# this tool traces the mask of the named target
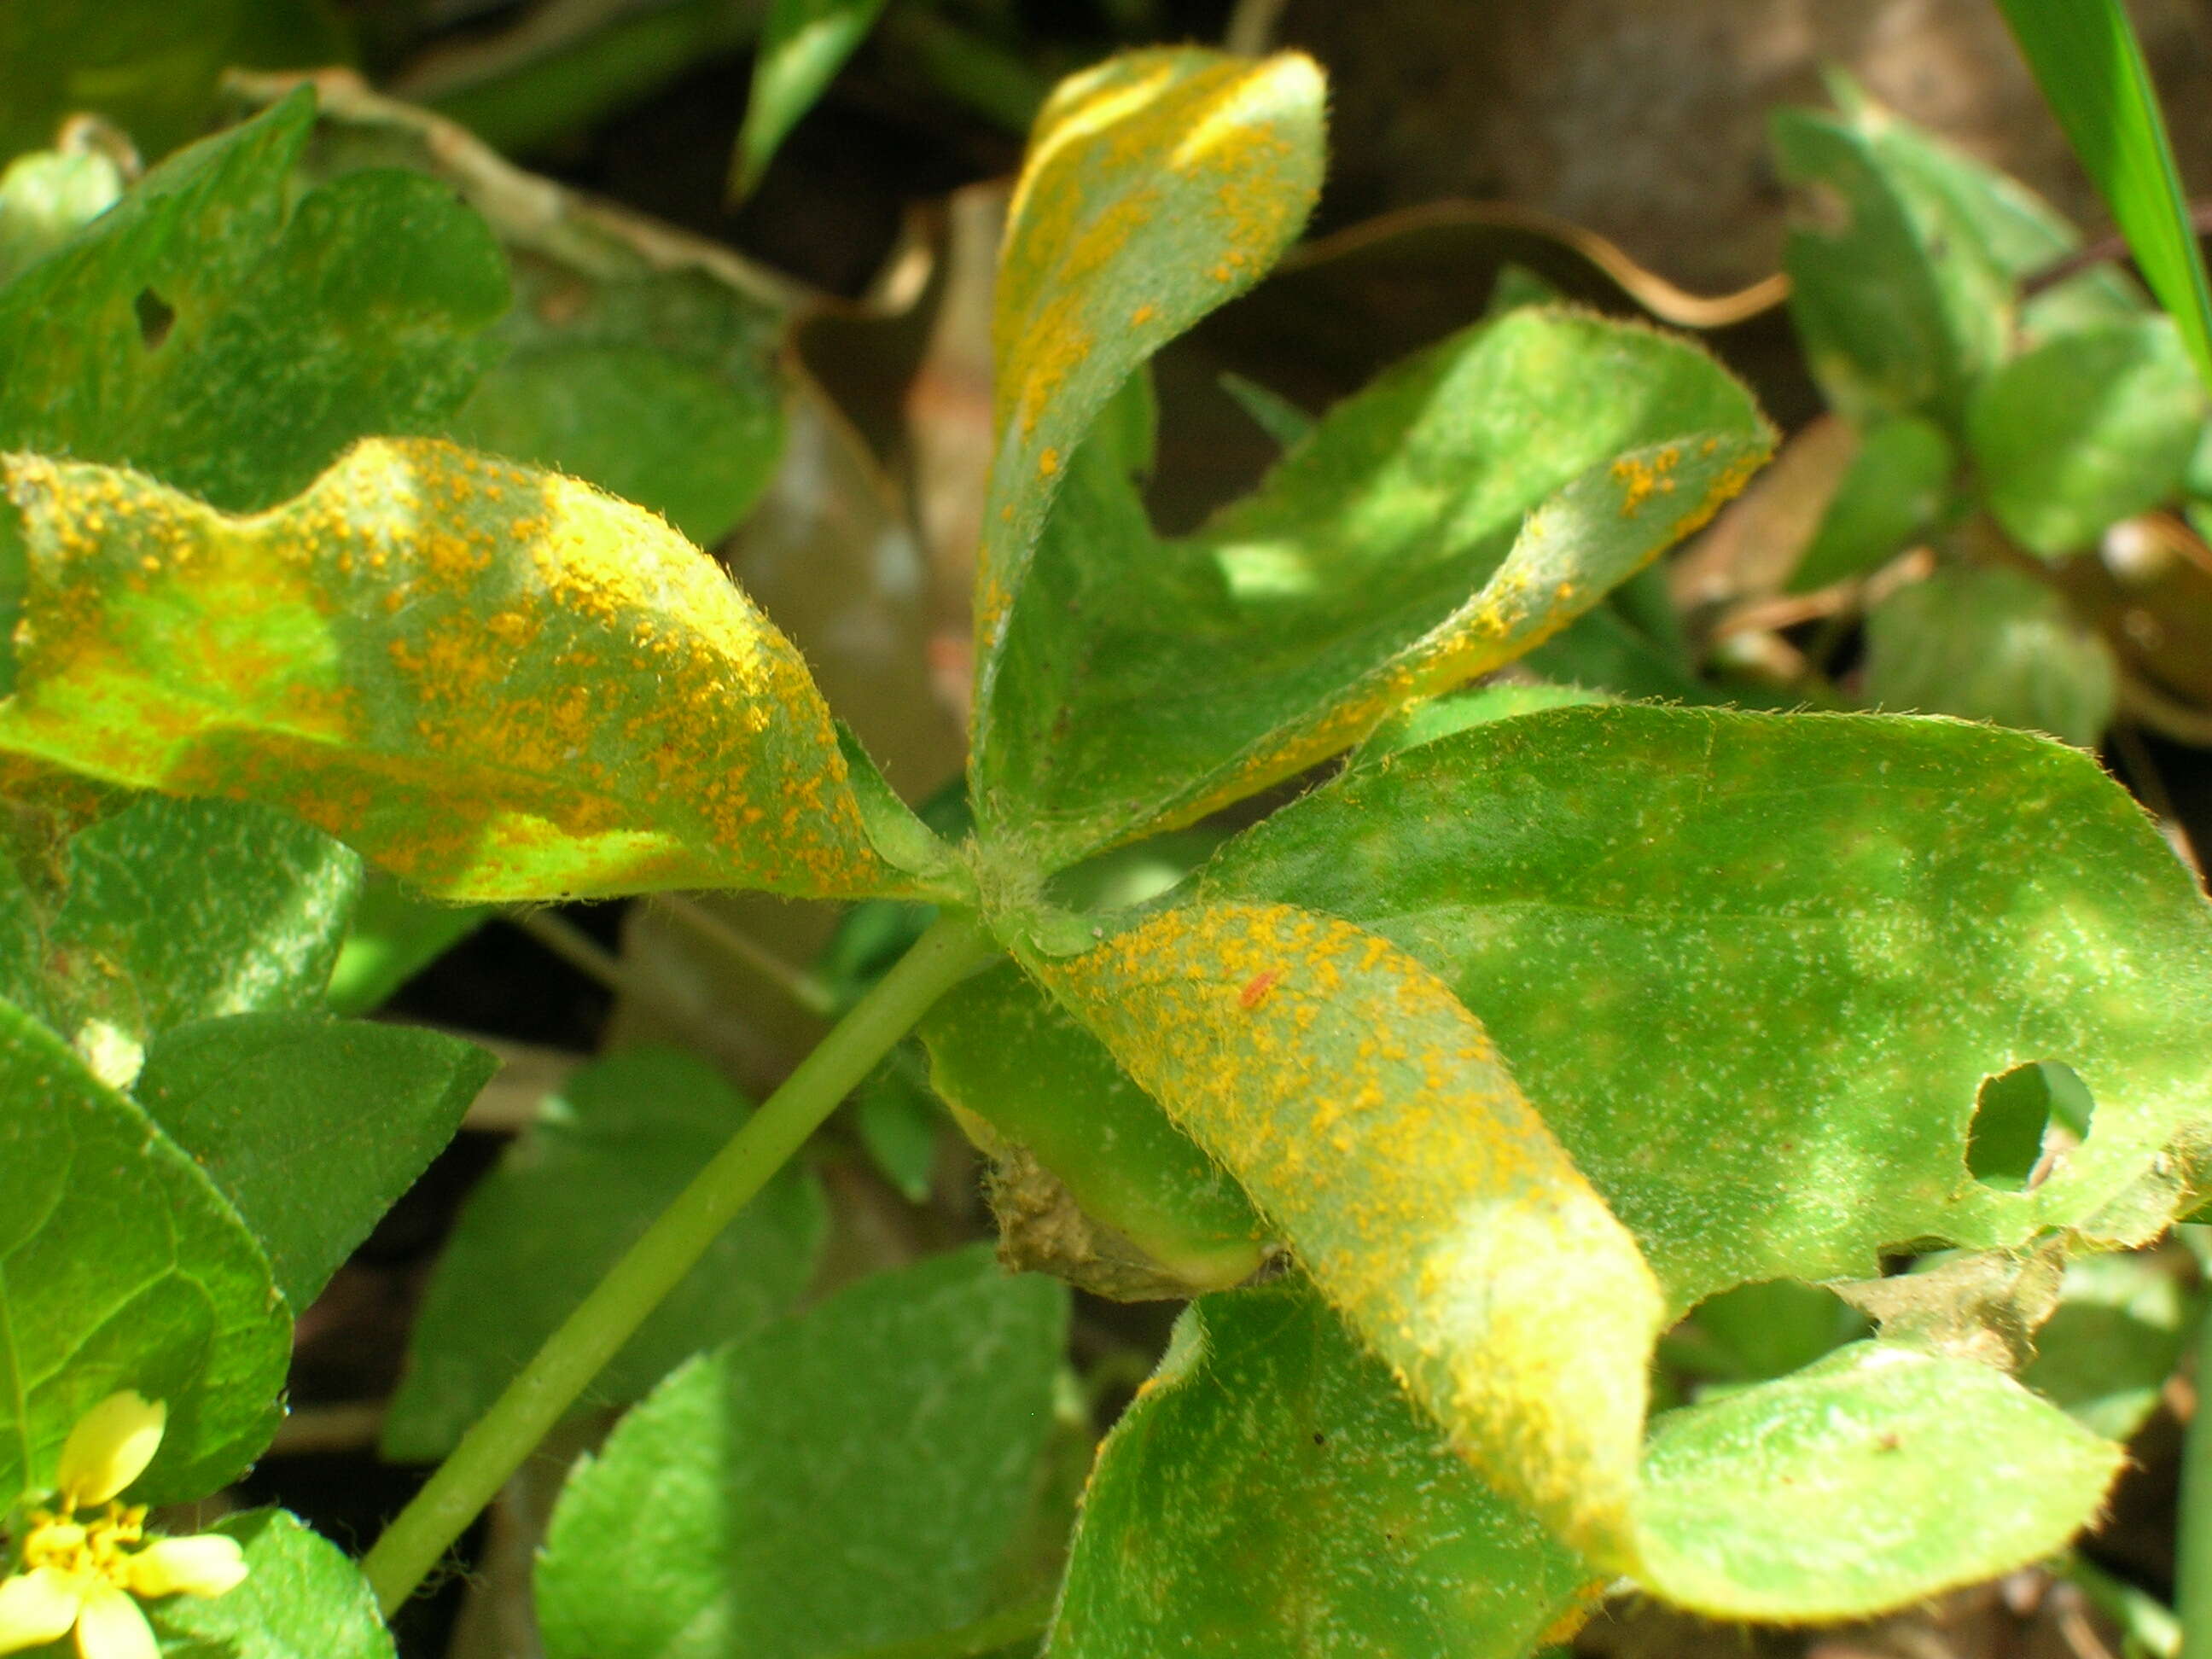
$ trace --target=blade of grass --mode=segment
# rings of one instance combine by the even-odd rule
[[[2212,295],[2166,128],[2137,38],[2119,0],[1996,0],[2027,60],[2077,156],[2106,202],[2149,288],[2174,319],[2207,386],[2212,386]]]

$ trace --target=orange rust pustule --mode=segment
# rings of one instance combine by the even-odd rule
[[[351,450],[304,495],[264,514],[233,519],[121,470],[12,458],[6,479],[24,514],[33,564],[19,637],[17,692],[0,713],[0,732],[16,744],[132,785],[267,799],[344,836],[434,891],[486,899],[636,890],[641,884],[745,884],[805,894],[848,895],[895,886],[868,843],[829,714],[796,652],[709,560],[655,516],[576,482],[425,441],[371,441]]]

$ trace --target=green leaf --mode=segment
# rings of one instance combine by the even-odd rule
[[[1128,52],[1062,82],[1038,115],[1012,204],[994,294],[994,456],[986,506],[976,587],[977,749],[988,748],[997,675],[1011,613],[1060,480],[1110,395],[1135,369],[1199,319],[1256,281],[1297,233],[1318,191],[1322,164],[1324,83],[1312,60],[1293,53],[1255,60],[1192,49]]]
[[[1692,1317],[1662,1340],[1661,1355],[1672,1366],[1695,1377],[1728,1383],[1784,1376],[1816,1361],[1837,1347],[1869,1334],[1867,1318],[1831,1289],[1782,1279],[1737,1286],[1701,1303]]]
[[[58,122],[74,111],[95,111],[125,128],[142,153],[155,158],[203,129],[212,111],[219,74],[229,64],[270,68],[312,68],[344,61],[345,37],[322,0],[179,0],[178,4],[111,3],[106,0],[39,0],[39,3],[0,7],[0,161],[49,140]]]
[[[267,1012],[203,1021],[169,1031],[153,1046],[134,1092],[150,1115],[207,1172],[252,1229],[268,1256],[277,1287],[295,1310],[305,1310],[331,1274],[456,1132],[465,1109],[497,1066],[494,1056],[466,1042],[419,1028],[332,1019],[313,1014]]]
[[[1646,635],[1607,605],[1588,611],[1560,634],[1527,653],[1520,665],[1553,681],[1623,698],[1658,698],[1697,703],[1717,701],[1712,689],[1683,669],[1675,654]]]
[[[706,557],[652,516],[574,481],[485,460],[434,441],[362,442],[303,495],[260,516],[231,519],[130,472],[19,455],[0,467],[22,515],[30,573],[19,625],[16,693],[0,708],[0,745],[131,786],[264,799],[330,830],[434,896],[510,900],[690,886],[752,886],[815,896],[915,890],[872,847],[833,724],[796,651]]]
[[[1632,1239],[1528,1104],[1481,1027],[1442,981],[1384,939],[1332,918],[1279,904],[1201,903],[1167,910],[1073,957],[1029,957],[1029,965],[1190,1137],[1227,1167],[1288,1242],[1318,1286],[1492,1484],[1599,1565],[1625,1571],[1634,1559],[1632,1507],[1648,1358],[1662,1322],[1661,1292]]]
[[[709,546],[732,529],[766,483],[780,446],[782,420],[771,388],[742,398],[716,376],[666,352],[639,344],[552,345],[514,356],[489,374],[452,425],[453,436],[471,447],[570,474],[659,513],[691,541]]]
[[[1871,1278],[1884,1248],[1925,1239],[2010,1249],[2057,1227],[2130,1243],[2160,1231],[2179,1194],[2172,1143],[2202,1131],[2211,1066],[2201,1036],[2212,1006],[2212,915],[2148,820],[2086,755],[2024,734],[1936,720],[1617,707],[1550,712],[1477,726],[1347,775],[1224,847],[1205,872],[1200,896],[1220,903],[1289,902],[1349,920],[1409,951],[1448,981],[1489,1030],[1532,1103],[1638,1241],[1678,1310],[1739,1283]],[[2090,1131],[2036,1187],[2011,1190],[1975,1181],[1966,1158],[1984,1079],[2044,1060],[2070,1066],[2094,1097]]]
[[[49,143],[59,121],[73,110],[90,107],[121,121],[158,153],[181,139],[210,100],[238,0],[189,0],[183,5],[159,7],[100,5],[94,0],[58,0],[54,3],[9,7],[0,16],[0,157]]]
[[[246,1580],[228,1592],[211,1599],[182,1595],[154,1603],[148,1608],[168,1659],[393,1659],[394,1642],[357,1567],[342,1551],[283,1510],[259,1510],[225,1516],[209,1530],[239,1540],[249,1571]]]
[[[88,148],[65,151],[34,151],[19,157],[0,173],[0,286],[64,244],[89,222],[111,207],[124,191],[124,176],[115,160],[97,149]]]
[[[392,1459],[428,1462],[443,1455],[626,1248],[743,1124],[746,1108],[728,1085],[701,1060],[676,1049],[641,1048],[622,1051],[574,1074],[529,1133],[471,1194],[428,1285],[410,1342],[409,1366],[386,1418],[383,1450]],[[827,1224],[823,1198],[811,1175],[790,1167],[750,1203],[596,1380],[590,1395],[599,1404],[636,1400],[689,1354],[758,1327],[791,1305],[809,1282]]]
[[[980,822],[1048,868],[1147,829],[1184,823],[1354,743],[1397,705],[1499,666],[1558,631],[1731,495],[1769,450],[1771,437],[1745,390],[1697,348],[1638,327],[1560,311],[1520,311],[1464,332],[1398,366],[1335,409],[1255,492],[1180,543],[1157,541],[1127,476],[1088,448],[1077,458],[1029,578],[1033,601],[1018,608],[974,768]]]
[[[2150,76],[2128,15],[2117,0],[1998,0],[2002,9],[2079,160],[2112,209],[2148,284],[2174,319],[2203,381],[2212,387],[2212,292]]]
[[[2016,305],[2009,276],[1949,191],[1933,186],[1921,168],[1900,161],[1884,139],[1901,125],[1887,112],[1862,99],[1844,117],[1790,107],[1774,112],[1770,133],[1777,166],[1796,203],[1784,252],[1791,316],[1814,374],[1834,408],[1864,425],[1884,415],[1921,414],[1955,427],[1973,383],[2004,358]]]
[[[0,1003],[0,1498],[51,1491],[61,1444],[79,1417],[109,1394],[129,1389],[167,1405],[167,1425],[156,1458],[132,1495],[154,1504],[204,1498],[246,1468],[273,1434],[289,1352],[291,1317],[276,1292],[266,1259],[217,1188],[134,1103],[101,1085],[52,1033],[14,1006]]]
[[[1847,1347],[1808,1370],[1660,1418],[1645,1458],[1645,1583],[1675,1603],[1730,1619],[1831,1620],[1862,1616],[1990,1578],[2057,1552],[2096,1510],[2124,1459],[2119,1448],[2091,1434],[1996,1370],[1878,1342]]]
[[[1789,592],[1807,592],[1873,572],[1940,522],[1954,504],[1957,452],[1941,428],[1916,416],[1877,420],[1861,434],[1859,445],[1788,584]]]
[[[2147,318],[2061,335],[2025,352],[1991,375],[1975,392],[1968,418],[1968,441],[1992,510],[2011,536],[2033,550],[2050,557],[2091,546],[2112,524],[2175,497],[2205,422],[2206,399],[2175,327],[2166,318]]]
[[[1534,682],[1483,685],[1425,699],[1400,708],[1379,725],[1352,757],[1352,765],[1372,764],[1403,750],[1419,746],[1474,726],[1553,708],[1599,705],[1614,701],[1605,694],[1577,685]]]
[[[1864,696],[1869,703],[1891,711],[1945,714],[2045,732],[2079,747],[2094,749],[2112,720],[2117,699],[2117,672],[2110,648],[2075,617],[2064,597],[2052,587],[2008,568],[1947,566],[1884,597],[1868,614]]]
[[[491,906],[446,904],[420,896],[386,872],[369,871],[328,983],[325,1002],[331,1012],[343,1016],[364,1015],[382,1006],[404,983],[495,914]]]
[[[913,1044],[901,1044],[855,1091],[852,1103],[854,1128],[872,1163],[910,1204],[926,1203],[933,1187],[943,1113],[924,1078],[924,1063]]]
[[[1589,1569],[1527,1514],[1486,1488],[1308,1287],[1287,1279],[1266,1287],[1203,1297],[1185,1313],[1166,1358],[1103,1446],[1086,1495],[1049,1653],[1053,1659],[1141,1659],[1199,1652],[1224,1659],[1520,1659],[1594,1585]]]
[[[942,1097],[1035,1155],[1091,1218],[1117,1231],[1183,1290],[1218,1289],[1243,1281],[1261,1266],[1267,1231],[1237,1183],[1177,1128],[1089,1032],[1038,992],[1009,962],[973,977],[940,1000],[919,1030],[931,1057],[933,1085]]]
[[[744,1653],[750,1659],[821,1659],[962,1628],[990,1611],[1036,1498],[1054,1414],[1054,1384],[1067,1320],[1065,1288],[1037,1276],[1006,1277],[979,1245],[862,1280],[812,1310],[687,1364],[619,1425],[599,1456],[579,1463],[563,1492],[537,1568],[538,1611],[550,1659],[673,1659]]]
[[[0,994],[46,1019],[111,1083],[128,1085],[147,1044],[161,1032],[190,1022],[253,1011],[304,1010],[317,1006],[337,952],[340,933],[361,883],[359,860],[342,845],[276,811],[249,804],[144,797],[59,842],[27,847],[0,879]]]
[[[354,84],[321,85],[322,114],[303,171],[323,179],[378,167],[427,173],[483,216],[510,265],[514,301],[490,332],[504,354],[487,369],[465,404],[436,431],[467,446],[574,477],[661,514],[696,545],[714,547],[766,487],[784,437],[784,376],[775,362],[797,291],[720,246],[594,201],[512,166],[469,131]]]
[[[1316,418],[1283,396],[1240,374],[1225,371],[1218,379],[1221,388],[1279,448],[1289,451],[1308,437],[1318,423]]]
[[[1838,102],[1868,143],[1872,157],[1915,199],[1933,210],[1925,222],[1939,230],[1965,227],[2002,275],[2021,286],[2083,246],[2080,231],[2029,187],[1933,134],[1876,106],[1863,89],[1837,71],[1828,76]],[[2140,288],[2110,264],[2100,264],[2021,300],[2019,319],[2021,335],[2030,341],[2089,324],[2142,316],[2150,308]],[[1939,258],[1944,245],[1940,239],[1929,244],[1928,252]]]
[[[739,198],[752,193],[784,137],[823,93],[842,64],[863,40],[884,9],[884,0],[773,0],[755,58],[750,96],[732,161],[731,195]]]
[[[348,442],[363,434],[433,430],[464,399],[496,349],[483,332],[508,303],[505,263],[484,224],[434,180],[389,170],[352,174],[287,204],[287,181],[313,117],[313,96],[302,91],[234,131],[191,148],[154,172],[76,240],[0,289],[0,357],[10,368],[0,389],[0,449],[30,449],[132,466],[231,511],[266,507],[307,487]]]
[[[2058,1306],[2036,1334],[2036,1357],[2020,1374],[2022,1382],[2098,1433],[2122,1442],[2132,1437],[2157,1409],[2161,1391],[2179,1362],[2194,1322],[2202,1316],[2202,1297],[2188,1294],[2171,1263],[2144,1254],[2120,1253],[2082,1257],[2067,1264]]]

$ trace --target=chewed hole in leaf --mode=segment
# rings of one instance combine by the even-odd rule
[[[142,341],[149,351],[157,350],[167,338],[176,318],[175,310],[154,289],[148,287],[141,290],[132,303]]]
[[[2094,1109],[2094,1098],[2078,1074],[2060,1061],[2030,1062],[1985,1079],[1979,1090],[1966,1151],[1968,1170],[1984,1185],[2008,1191],[2029,1190],[2043,1182],[2060,1157],[2087,1138]]]
[[[1785,1376],[1811,1364],[1842,1345],[1866,1336],[1872,1328],[1864,1316],[1827,1287],[1790,1279],[1739,1285],[1705,1299],[1661,1340],[1659,1357],[1680,1382],[1701,1389],[1743,1384]]]

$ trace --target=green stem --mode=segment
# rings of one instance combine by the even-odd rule
[[[989,957],[995,947],[971,914],[942,915],[873,989],[855,1006],[660,1216],[550,1338],[385,1532],[361,1564],[386,1615],[394,1612],[661,1300],[674,1289],[733,1218],[939,996]]]
[[[2175,1578],[2176,1607],[2181,1627],[2179,1659],[2212,1659],[2212,1310],[2199,1319],[2196,1340],[2196,1405],[2185,1445]]]

